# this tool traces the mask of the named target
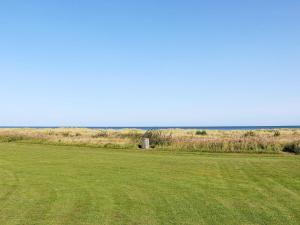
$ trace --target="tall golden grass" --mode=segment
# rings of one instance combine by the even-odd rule
[[[132,148],[138,148],[141,138],[146,135],[150,138],[150,145],[152,141],[152,147],[156,149],[178,151],[224,152],[264,152],[275,153],[282,152],[288,146],[300,146],[296,143],[300,143],[300,129],[257,130],[251,131],[233,130],[229,131],[223,130],[207,130],[205,132],[189,129],[166,129],[155,131],[148,131],[137,129],[107,129],[103,130],[83,128],[47,128],[43,129],[27,128],[0,128],[0,141],[13,142],[27,142],[53,144],[66,145],[74,145],[91,146],[109,148],[119,148],[123,149]]]

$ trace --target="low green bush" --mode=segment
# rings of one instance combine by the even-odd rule
[[[20,141],[24,139],[22,136],[1,136],[0,138],[0,142],[13,142]]]
[[[96,133],[92,135],[92,138],[96,138],[107,137],[109,136],[107,131],[101,130]]]
[[[207,135],[207,132],[204,130],[197,130],[196,133],[196,135]]]
[[[294,153],[296,154],[300,154],[300,141],[294,141],[296,142],[289,143],[284,146],[283,151],[286,152]]]
[[[144,138],[149,138],[150,144],[151,147],[153,148],[157,146],[167,146],[171,144],[172,142],[172,136],[171,134],[167,134],[160,130],[149,130],[141,137]]]
[[[67,132],[63,132],[60,134],[64,137],[69,137],[70,136],[70,132],[69,132],[65,131]]]
[[[280,131],[276,130],[274,132],[274,137],[276,137],[280,136]]]
[[[76,138],[77,137],[81,136],[81,133],[77,132],[75,134]]]
[[[252,137],[256,136],[254,132],[255,131],[246,131],[248,132],[244,133],[243,137]]]

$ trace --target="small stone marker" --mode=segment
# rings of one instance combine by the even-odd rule
[[[149,138],[142,138],[142,149],[149,149],[150,147],[150,143]]]

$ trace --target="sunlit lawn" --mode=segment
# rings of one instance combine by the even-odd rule
[[[300,156],[286,155],[267,155],[223,154],[214,153],[208,154],[201,154],[183,153],[131,151],[29,144],[0,143],[0,224],[137,224],[270,224],[300,224]]]

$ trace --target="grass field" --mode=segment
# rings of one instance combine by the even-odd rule
[[[113,150],[82,147],[41,145],[37,144],[0,143],[0,225],[27,224],[73,224],[191,224],[300,224],[300,156],[292,155],[275,155],[199,153],[145,152],[138,150]]]

